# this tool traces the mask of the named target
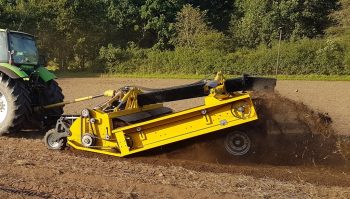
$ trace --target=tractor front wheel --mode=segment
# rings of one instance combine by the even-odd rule
[[[11,133],[21,130],[28,117],[32,111],[31,106],[31,102],[29,96],[29,92],[26,88],[22,80],[18,80],[12,79],[5,75],[0,72],[0,135]]]

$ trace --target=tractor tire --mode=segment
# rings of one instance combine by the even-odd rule
[[[44,87],[39,94],[39,99],[38,97],[39,105],[42,106],[58,103],[64,101],[64,96],[61,89],[58,84],[55,80],[51,80],[48,82],[44,83]],[[38,113],[40,118],[42,118],[43,123],[45,128],[50,128],[54,126],[63,113],[63,106],[61,107],[50,109],[46,109],[42,110]]]
[[[18,80],[12,79],[5,75],[0,72],[0,135],[9,134],[16,132],[22,129],[24,124],[32,113],[31,102],[29,95],[29,90],[25,86],[24,82],[22,80]]]

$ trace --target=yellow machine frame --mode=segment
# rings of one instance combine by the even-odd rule
[[[131,86],[126,86],[116,90],[109,90],[99,95],[86,97],[36,108],[41,109],[51,108],[104,96],[110,99],[92,109],[84,109],[79,116],[63,116],[57,121],[55,129],[51,129],[45,134],[44,141],[48,148],[55,150],[63,149],[68,145],[79,150],[87,151],[122,157],[172,143],[215,132],[221,132],[225,129],[253,121],[259,119],[249,93],[243,92],[249,90],[268,91],[273,91],[277,79],[253,77],[245,75],[241,78],[235,78],[226,80],[221,72],[218,72],[214,80],[202,80],[197,83],[182,86],[156,90]],[[233,155],[244,155],[251,149],[251,138],[244,132],[236,129],[227,132],[224,144],[226,151]],[[157,103],[173,101],[205,96],[203,105],[175,113],[169,108]],[[143,90],[152,90],[143,94]]]
[[[210,133],[217,132],[224,129],[253,121],[258,119],[253,103],[249,94],[245,93],[237,93],[233,95],[223,94],[212,89],[210,94],[205,99],[204,105],[179,112],[162,116],[146,121],[118,126],[116,123],[119,117],[127,115],[140,113],[161,108],[164,105],[160,104],[147,105],[142,107],[135,106],[135,103],[129,102],[130,106],[124,110],[118,110],[108,113],[98,109],[92,110],[86,110],[86,113],[76,119],[70,127],[70,136],[67,137],[68,144],[76,149],[121,157],[187,139]],[[83,136],[88,134],[95,139],[95,143],[91,146],[85,146],[82,142]],[[225,88],[215,88],[221,90]]]

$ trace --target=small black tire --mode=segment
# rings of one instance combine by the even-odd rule
[[[65,138],[61,138],[57,139],[59,133],[54,129],[50,129],[45,135],[43,140],[47,148],[51,150],[62,150],[66,147],[67,139]]]
[[[230,155],[237,156],[244,156],[250,153],[253,145],[252,140],[246,132],[242,131],[235,130],[230,132],[226,135],[226,137],[224,141],[224,146],[226,150]]]
[[[0,135],[11,134],[20,131],[30,116],[32,112],[31,104],[31,100],[29,96],[29,91],[26,87],[22,79],[12,79],[4,74],[0,73],[0,109],[1,113],[0,124]]]

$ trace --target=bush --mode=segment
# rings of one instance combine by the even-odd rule
[[[105,60],[109,72],[114,73],[143,73],[147,74],[156,73],[181,74],[210,74],[219,70],[223,70],[227,73],[232,74],[241,74],[246,73],[254,75],[268,75],[275,74],[277,64],[278,50],[278,43],[274,42],[270,48],[262,45],[253,50],[243,49],[228,53],[215,47],[202,49],[196,49],[184,47],[179,47],[172,51],[164,51],[144,49],[140,49],[130,45],[127,49],[116,48],[111,45],[100,50],[100,57]],[[280,48],[280,56],[278,70],[278,74],[293,75],[324,74],[322,75],[343,75],[350,74],[350,46],[335,40],[313,39],[303,39],[296,42],[282,42]]]
[[[345,47],[334,41],[302,39],[302,40],[295,42],[283,42],[280,47],[280,56],[278,68],[278,74],[295,75],[318,74],[331,75],[340,75],[349,74],[345,68]],[[272,45],[272,49],[265,46],[260,46],[254,50],[239,50],[234,53],[229,55],[234,71],[246,72],[251,74],[268,75],[275,74],[277,65],[278,49],[277,41]]]
[[[342,65],[344,66],[344,74],[349,75],[350,75],[350,47],[346,48],[346,49],[344,53],[344,60]]]
[[[335,43],[337,42],[331,40],[327,40],[324,46],[318,50],[316,52],[315,66],[319,69],[317,70],[319,74],[324,74],[328,75],[333,74],[344,74],[344,68],[343,64],[344,58],[344,50],[339,43]]]

